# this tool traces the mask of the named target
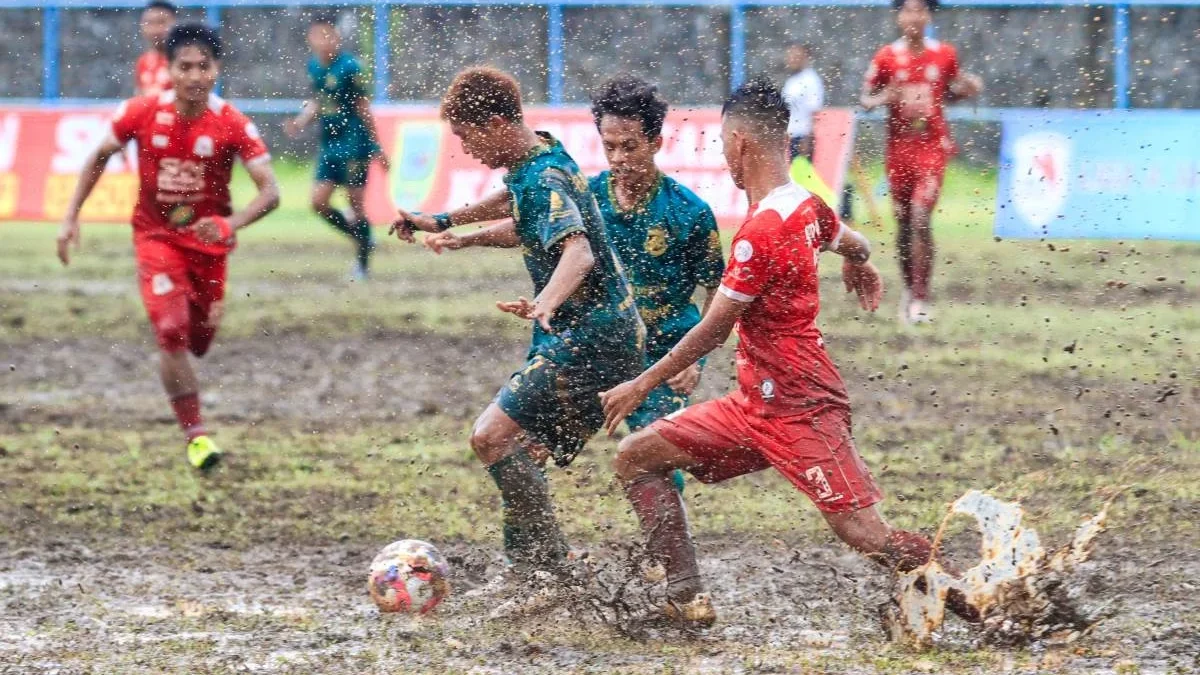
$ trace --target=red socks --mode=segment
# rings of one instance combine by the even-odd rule
[[[694,547],[690,537],[685,510],[679,492],[666,474],[645,474],[626,484],[625,491],[639,519],[646,541],[647,550],[651,558],[665,565],[668,583],[668,598],[674,601],[688,602],[698,593],[703,591]]]
[[[179,424],[183,430],[189,442],[195,438],[207,433],[203,425],[198,392],[179,396],[171,399],[171,404]]]

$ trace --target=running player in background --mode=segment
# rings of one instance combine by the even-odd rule
[[[632,75],[621,75],[604,82],[592,95],[592,112],[610,169],[590,179],[590,192],[595,196],[611,242],[633,286],[638,310],[647,329],[646,352],[649,365],[661,359],[700,319],[703,311],[692,300],[697,288],[705,289],[704,310],[710,305],[725,266],[715,217],[708,205],[686,187],[659,171],[654,158],[663,145],[662,128],[669,106],[654,86]],[[702,364],[697,362],[651,392],[644,403],[625,420],[633,431],[684,407],[700,380]],[[672,475],[682,490],[682,473]]]
[[[947,161],[956,152],[944,114],[944,104],[977,96],[983,89],[982,80],[976,75],[960,72],[956,50],[951,45],[925,37],[938,0],[893,0],[902,38],[877,50],[865,78],[860,103],[868,111],[882,105],[888,106],[885,164],[898,231],[897,249],[904,285],[900,305],[900,319],[903,324],[922,323],[930,320],[930,285],[934,255],[931,216],[939,195]]]
[[[458,73],[442,101],[441,116],[461,141],[464,151],[491,169],[507,168],[506,187],[476,204],[433,216],[402,211],[394,227],[400,237],[411,242],[414,228],[433,233],[423,243],[437,253],[475,246],[519,248],[534,285],[535,299],[496,303],[499,309],[532,321],[532,342],[526,360],[476,421],[469,443],[495,482],[502,496],[505,552],[518,573],[561,572],[569,549],[554,515],[546,479],[535,455],[550,454],[560,466],[568,465],[605,421],[598,393],[637,374],[642,369],[644,329],[635,308],[632,291],[607,238],[604,222],[588,189],[587,181],[559,141],[525,125],[518,84],[512,76],[491,68],[474,68]],[[451,226],[510,219],[462,235],[448,231]]]
[[[279,192],[266,147],[252,121],[211,92],[218,76],[222,47],[218,34],[200,24],[179,24],[171,30],[165,41],[173,88],[158,95],[134,98],[123,103],[114,117],[110,135],[86,161],[57,241],[57,253],[63,265],[70,264],[70,246],[80,244],[80,210],[105,170],[108,159],[131,141],[136,141],[140,183],[139,198],[132,217],[133,237],[140,291],[158,343],[161,380],[187,441],[187,458],[193,467],[205,470],[219,462],[221,451],[207,434],[201,414],[198,382],[187,352],[200,358],[207,352],[218,329],[222,315],[227,256],[235,246],[237,232],[266,215],[278,205]],[[234,160],[241,160],[258,189],[257,194],[242,210],[232,210],[229,188]]]
[[[871,263],[868,239],[840,223],[830,207],[789,179],[787,148],[788,111],[779,89],[767,79],[754,79],[736,90],[723,105],[722,136],[724,155],[735,185],[747,192],[751,214],[734,236],[732,254],[717,296],[702,320],[662,359],[638,377],[602,394],[609,433],[637,408],[648,393],[726,341],[736,325],[738,390],[725,397],[691,406],[622,440],[614,466],[643,528],[650,556],[666,566],[668,585],[667,615],[689,625],[708,626],[717,616],[701,581],[681,496],[670,483],[668,472],[683,468],[707,484],[774,467],[814,502],[833,530],[846,543],[890,568],[910,570],[930,560],[931,546],[924,536],[890,527],[874,507],[883,497],[852,441],[848,395],[814,322],[819,310],[817,258],[823,250],[842,255],[846,290],[856,292],[863,309],[876,310],[883,291],[879,274]]]
[[[311,200],[313,210],[336,229],[352,238],[356,245],[356,259],[353,275],[356,280],[365,280],[369,273],[370,256],[375,247],[372,230],[365,213],[365,190],[370,162],[376,158],[386,172],[391,167],[381,147],[361,65],[354,57],[342,50],[340,36],[332,18],[318,17],[312,21],[307,36],[312,55],[307,67],[316,99],[305,104],[299,115],[285,123],[285,132],[294,138],[312,121],[319,118],[320,145]],[[329,203],[338,186],[344,187],[352,212],[349,218]]]
[[[135,96],[156,95],[172,87],[165,45],[167,36],[177,19],[177,8],[172,3],[165,0],[153,0],[144,7],[140,20],[140,32],[147,46],[146,50],[138,59],[135,65]]]

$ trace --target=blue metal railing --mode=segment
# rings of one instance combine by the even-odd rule
[[[800,7],[857,7],[890,6],[889,0],[205,0],[182,0],[179,5],[204,8],[207,22],[220,26],[222,8],[238,7],[370,6],[374,8],[373,37],[374,44],[375,98],[381,102],[387,102],[389,86],[387,64],[390,8],[400,6],[544,6],[547,11],[547,98],[553,106],[564,102],[565,77],[564,8],[628,6],[727,7],[730,15],[729,66],[731,87],[740,84],[744,75],[746,60],[746,33],[745,12],[748,8],[777,6]],[[943,6],[960,7],[1005,7],[1009,8],[1083,6],[1113,8],[1112,45],[1114,91],[1113,108],[1128,108],[1131,79],[1129,50],[1130,34],[1129,13],[1131,7],[1156,6],[1200,6],[1200,0],[948,0]],[[43,100],[52,101],[60,98],[60,9],[135,8],[144,6],[144,0],[0,0],[0,8],[41,9],[43,13],[42,30],[44,44],[42,70]]]

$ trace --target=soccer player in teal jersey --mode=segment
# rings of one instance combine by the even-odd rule
[[[369,164],[376,158],[386,172],[389,162],[380,145],[361,66],[355,58],[341,49],[340,37],[332,19],[315,18],[310,26],[307,38],[313,55],[307,66],[316,99],[306,103],[300,114],[285,123],[285,131],[295,138],[306,125],[319,117],[320,145],[311,202],[314,211],[341,232],[352,238],[358,248],[353,277],[365,281],[374,244],[370,223],[365,216],[365,190]],[[353,213],[351,219],[330,205],[331,197],[338,186],[344,187]]]
[[[415,229],[433,232],[423,242],[437,253],[474,246],[520,248],[536,294],[534,298],[496,303],[499,309],[532,321],[532,342],[525,362],[476,421],[469,443],[496,483],[503,499],[505,551],[518,572],[560,572],[569,548],[555,518],[541,464],[530,455],[550,454],[561,467],[569,464],[604,421],[598,393],[643,369],[645,334],[628,280],[610,245],[603,220],[582,173],[557,140],[529,128],[524,121],[518,84],[510,75],[491,68],[472,68],[457,74],[442,102],[441,115],[462,143],[464,151],[490,168],[506,168],[505,188],[477,203],[448,213],[429,215],[401,211],[393,229],[409,242]],[[461,235],[447,231],[453,225],[505,220],[500,223]]]
[[[722,277],[724,263],[716,221],[710,207],[686,187],[661,172],[653,159],[663,142],[661,133],[668,106],[654,86],[634,76],[620,75],[603,83],[592,96],[592,112],[610,169],[590,179],[591,190],[596,199],[615,251],[621,260],[632,283],[639,312],[647,329],[647,357],[649,365],[664,357],[689,330],[700,322],[702,312],[692,300],[697,287],[705,289],[704,308],[710,303]],[[698,362],[655,389],[626,421],[632,431],[640,429],[656,420],[685,407],[700,378],[702,364]]]

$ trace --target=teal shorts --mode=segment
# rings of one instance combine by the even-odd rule
[[[643,359],[642,351],[632,348],[615,352],[556,354],[553,360],[545,354],[534,354],[522,369],[513,374],[497,395],[495,402],[534,442],[545,446],[559,466],[568,466],[592,436],[602,427],[605,418],[599,394],[620,383],[636,377],[642,369]]]
[[[336,185],[357,188],[365,187],[371,156],[367,155],[361,157],[347,158],[339,154],[322,151],[319,155],[316,164],[316,172],[315,181],[320,182],[328,182]]]

